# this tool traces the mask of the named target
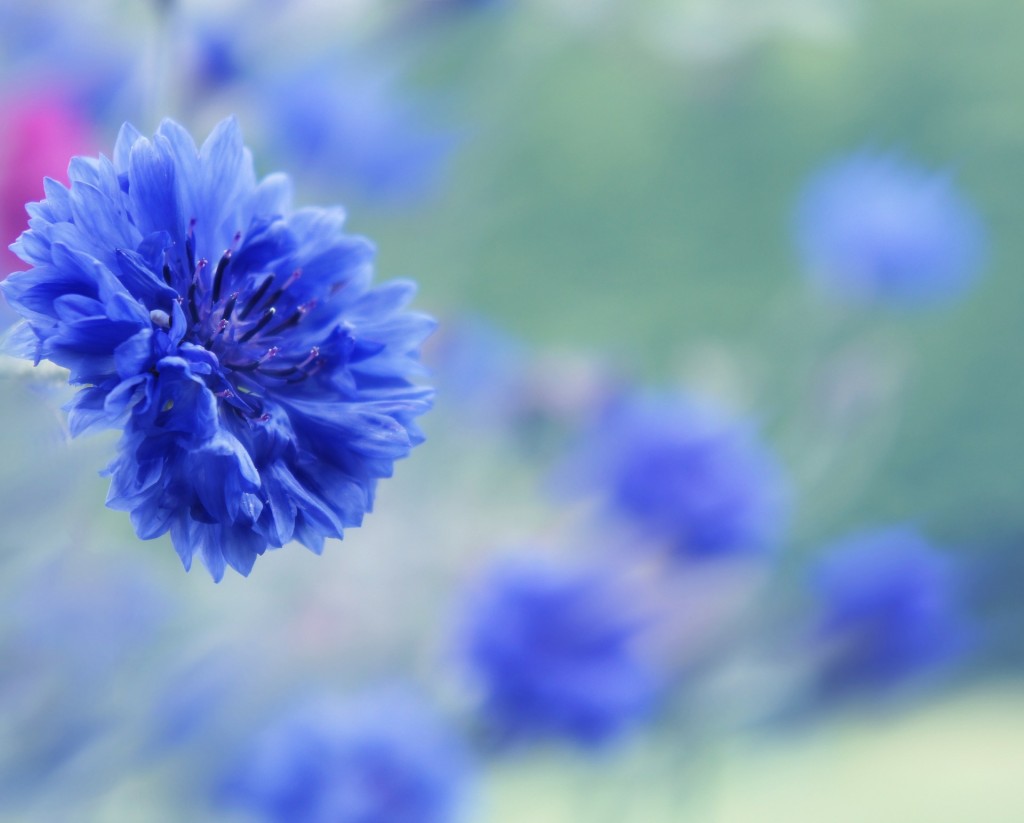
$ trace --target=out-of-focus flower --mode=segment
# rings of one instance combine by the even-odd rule
[[[774,545],[785,523],[788,497],[781,467],[749,425],[730,419],[682,394],[657,398],[629,399],[605,411],[569,469],[572,482],[604,493],[611,512],[630,520],[649,538],[667,543],[677,556],[697,559],[762,554]]]
[[[445,322],[443,330],[432,339],[428,362],[433,366],[441,395],[462,417],[478,424],[508,423],[519,415],[529,358],[524,344],[483,317],[468,315]]]
[[[119,733],[126,713],[119,703],[139,686],[131,676],[158,640],[169,611],[167,594],[139,569],[122,566],[110,568],[86,564],[78,557],[47,563],[16,581],[0,602],[0,712],[0,758],[0,809],[30,801],[44,791],[51,796],[74,795],[76,782],[70,772],[88,776],[91,791],[125,767],[124,761],[113,761],[102,743]]]
[[[287,159],[294,172],[311,185],[322,187],[326,184],[370,198],[394,200],[422,194],[435,181],[454,142],[452,136],[428,130],[415,106],[399,97],[389,76],[366,69],[345,68],[317,65],[305,70],[269,78],[257,112],[266,116],[264,127],[277,154]]]
[[[138,19],[128,15],[97,15],[98,7],[90,2],[69,4],[60,0],[40,0],[32,3],[0,3],[0,77],[7,77],[20,96],[30,97],[35,91],[49,94],[59,88],[63,101],[70,101],[96,122],[137,112],[146,90],[146,72],[140,68]],[[93,151],[94,145],[76,146],[76,151]],[[71,153],[64,157],[60,169],[65,168]]]
[[[894,685],[914,676],[936,671],[966,650],[970,633],[962,608],[956,569],[952,561],[911,528],[895,527],[852,535],[828,548],[814,568],[810,584],[819,606],[814,635],[823,652],[822,685],[829,693]]]
[[[841,298],[864,301],[879,300],[908,305],[926,303],[958,295],[968,287],[978,273],[985,247],[982,223],[972,206],[959,194],[948,174],[933,173],[892,156],[861,152],[828,165],[810,181],[799,202],[796,218],[796,240],[808,275],[825,290]]]
[[[481,691],[483,716],[501,741],[517,742],[548,737],[568,739],[584,747],[606,743],[638,723],[651,711],[656,689],[655,678],[636,648],[643,623],[623,595],[604,574],[588,569],[573,569],[525,559],[509,559],[490,570],[468,602],[458,640],[465,667]]]
[[[94,142],[91,125],[82,112],[63,95],[55,91],[38,90],[26,95],[6,96],[2,101],[4,116],[0,123],[0,279],[19,267],[19,261],[7,248],[24,229],[26,222],[25,203],[39,199],[43,192],[43,179],[48,176],[67,181],[66,171],[69,158],[78,153],[91,149]]]
[[[402,310],[416,289],[409,281],[371,287],[373,248],[367,240],[345,234],[341,210],[290,209],[290,182],[280,173],[257,182],[236,122],[230,118],[216,128],[200,151],[182,126],[166,120],[152,140],[125,124],[111,160],[74,157],[69,168],[70,189],[47,179],[45,200],[29,206],[30,225],[14,249],[32,267],[2,284],[9,303],[26,319],[8,342],[13,352],[38,360],[46,358],[70,370],[70,383],[83,387],[68,406],[71,434],[102,428],[124,428],[116,459],[110,465],[109,507],[129,511],[138,536],[147,539],[169,532],[186,569],[197,552],[218,581],[227,564],[246,575],[259,554],[295,539],[318,553],[326,537],[340,538],[344,527],[359,525],[372,506],[376,483],[423,438],[413,419],[430,407],[431,391],[413,386],[418,346],[434,325],[431,318]]]
[[[461,426],[469,425],[477,429],[502,429],[518,438],[521,451],[546,449],[554,443],[563,443],[568,433],[577,431],[583,423],[593,417],[594,409],[604,407],[622,391],[623,382],[609,364],[597,356],[575,351],[534,352],[525,343],[481,316],[465,315],[444,322],[444,330],[431,340],[424,356],[433,367],[442,400]]]
[[[235,42],[230,33],[213,27],[199,29],[196,33],[196,45],[192,68],[197,86],[204,91],[215,90],[232,83],[242,76],[245,68],[241,58],[235,49]]]
[[[468,761],[457,739],[420,700],[405,692],[389,691],[349,703],[330,702],[301,706],[270,725],[239,760],[221,789],[219,800],[226,805],[245,810],[270,823],[448,823],[460,819],[469,776]]]

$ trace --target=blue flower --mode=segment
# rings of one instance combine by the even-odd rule
[[[65,366],[79,391],[68,407],[72,435],[99,428],[123,428],[116,458],[105,471],[112,481],[106,505],[129,512],[138,536],[148,540],[169,531],[186,570],[198,552],[216,581],[228,565],[246,575],[264,550],[295,540],[320,553],[325,537],[339,538],[372,508],[376,483],[423,438],[413,419],[428,409],[432,392],[412,385],[419,343],[434,327],[431,318],[402,310],[416,290],[410,281],[371,287],[373,248],[367,240],[345,234],[341,210],[290,209],[290,180],[277,173],[258,182],[235,120],[220,123],[199,151],[183,127],[166,120],[151,140],[125,124],[111,160],[75,157],[69,166],[70,189],[47,179],[45,201],[29,205],[30,227],[11,248],[32,267],[7,279],[2,286],[8,301],[25,320],[8,342],[15,353]]]
[[[332,702],[304,705],[277,719],[249,748],[220,787],[219,800],[226,805],[246,810],[267,823],[449,823],[460,818],[469,771],[466,756],[456,738],[421,701],[404,692],[387,691],[349,704]]]
[[[638,639],[643,625],[605,575],[589,569],[566,568],[525,559],[504,561],[492,569],[468,601],[459,638],[459,652],[467,669],[481,691],[485,720],[501,741],[515,742],[548,737],[563,738],[586,747],[608,742],[645,718],[653,706],[656,679],[638,652]]]
[[[196,53],[193,57],[193,71],[200,91],[207,91],[219,89],[230,84],[244,75],[245,67],[236,49],[237,38],[232,36],[233,32],[210,27],[197,30],[195,34],[196,40]]]
[[[682,394],[622,401],[603,414],[571,469],[583,484],[604,493],[611,511],[635,524],[649,538],[667,543],[677,556],[696,559],[761,554],[775,545],[786,519],[787,493],[781,467],[748,425],[730,419]]]
[[[809,276],[828,291],[840,297],[864,301],[880,300],[909,305],[949,298],[963,292],[976,276],[984,252],[984,233],[979,215],[959,194],[948,175],[933,173],[892,156],[858,153],[827,166],[810,181],[800,200],[796,216],[797,245]]]
[[[447,401],[449,407],[460,413],[460,423],[486,427],[507,424],[522,415],[529,363],[529,358],[524,344],[482,316],[464,315],[446,320],[442,332],[433,338],[430,364],[436,377],[441,396]]]
[[[936,671],[966,650],[970,632],[962,609],[960,588],[954,563],[916,531],[905,526],[855,534],[827,548],[812,572],[811,587],[818,604],[814,636],[823,652],[822,686],[830,693],[894,685],[920,674]]]
[[[418,107],[400,98],[390,77],[383,72],[346,66],[339,69],[328,64],[315,64],[299,71],[280,73],[269,79],[259,106],[266,117],[265,128],[273,147],[314,186],[325,181],[361,196],[396,201],[427,192],[436,181],[454,142],[452,136],[427,128]]]

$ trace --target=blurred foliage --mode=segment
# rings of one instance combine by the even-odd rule
[[[934,166],[949,166],[990,224],[992,255],[981,285],[962,305],[932,313],[863,317],[862,326],[914,355],[900,395],[902,422],[867,486],[847,506],[839,527],[868,522],[919,520],[953,543],[1019,534],[1024,475],[1017,469],[1023,456],[1024,381],[1019,380],[1024,282],[1011,261],[1024,254],[1024,242],[1015,230],[1020,148],[1024,133],[1016,80],[1024,66],[1015,38],[1024,28],[1024,7],[1012,0],[900,0],[854,4],[849,29],[832,43],[775,35],[716,65],[684,65],[654,51],[638,34],[634,18],[653,18],[658,4],[640,3],[581,33],[552,30],[549,12],[536,3],[437,33],[423,47],[424,81],[455,87],[469,134],[455,165],[451,188],[434,204],[400,218],[354,210],[356,224],[380,241],[382,271],[417,273],[436,308],[469,304],[537,343],[595,347],[654,380],[672,378],[689,347],[724,341],[737,355],[763,361],[770,374],[786,373],[791,348],[813,349],[816,306],[806,307],[789,228],[795,196],[808,173],[836,154],[865,145],[898,148]],[[749,406],[782,402],[768,386]],[[765,314],[782,314],[789,340],[779,341],[779,320]],[[813,528],[800,542],[822,539],[821,528]],[[814,495],[801,508],[815,509]]]

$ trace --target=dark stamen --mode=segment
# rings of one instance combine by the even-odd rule
[[[223,320],[226,321],[230,320],[231,315],[239,296],[239,292],[232,293],[225,306],[222,316]]]
[[[262,373],[268,376],[281,378],[293,375],[300,371],[304,370],[306,367],[320,356],[319,347],[314,346],[305,360],[297,364],[287,368],[271,370],[269,369],[261,369]]]
[[[241,320],[245,320],[248,316],[259,303],[269,288],[274,277],[272,274],[266,278],[246,304],[239,316]]]
[[[195,297],[196,295],[196,282],[194,279],[188,290],[188,301],[190,314],[194,323],[198,323],[199,321],[198,311]]]
[[[195,252],[194,235],[194,231],[196,223],[196,218],[192,218],[189,223],[186,240],[186,249],[189,268],[189,271],[194,271],[195,267],[195,260],[194,256]]]
[[[267,306],[273,306],[281,296],[301,275],[301,270],[296,268],[289,276],[282,286],[273,293],[267,301]]]
[[[308,302],[299,306],[295,311],[272,331],[273,334],[277,334],[286,329],[297,325],[305,315],[309,313],[317,304],[316,297]]]
[[[239,338],[239,342],[243,343],[248,341],[263,329],[273,318],[276,313],[276,309],[272,307],[265,312],[253,327]]]
[[[261,372],[268,373],[261,368],[265,362],[273,358],[278,354],[279,350],[278,346],[272,346],[256,361],[238,366],[228,364],[228,368],[245,371],[253,371],[259,369]]]
[[[212,289],[212,299],[214,303],[219,302],[223,276],[226,269],[231,260],[232,254],[232,250],[227,248],[219,261],[215,272]]]
[[[188,293],[189,309],[194,322],[199,322],[199,315],[196,300],[196,295],[197,285],[208,262],[204,257],[198,261]]]
[[[165,262],[163,266],[163,277],[167,285],[171,286],[172,276],[172,272],[169,264]]]
[[[261,374],[269,377],[280,378],[288,377],[295,374],[300,369],[296,366],[280,369],[260,369]]]
[[[289,368],[272,370],[264,369],[260,371],[267,376],[281,378],[289,377],[300,372],[302,373],[299,377],[288,382],[297,382],[302,380],[319,369],[320,365],[319,363],[312,369],[306,368],[320,357],[320,352],[319,347],[314,346],[305,360]]]
[[[287,381],[287,383],[292,384],[300,382],[314,375],[324,367],[325,363],[324,359],[318,359],[308,368],[303,370],[301,375],[292,378]]]
[[[285,320],[274,329],[274,335],[288,328],[295,326],[301,320],[303,313],[301,310],[297,309]]]

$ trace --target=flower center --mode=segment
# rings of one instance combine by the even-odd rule
[[[262,408],[251,395],[274,384],[292,384],[304,381],[322,369],[326,363],[317,344],[310,347],[298,337],[291,341],[286,332],[299,324],[317,304],[316,298],[300,304],[288,291],[303,274],[298,268],[283,278],[278,272],[238,270],[235,255],[243,235],[239,231],[212,269],[207,258],[195,259],[194,226],[192,219],[185,244],[188,270],[187,289],[178,299],[184,308],[189,325],[185,338],[215,354],[223,372],[217,378],[216,395],[247,416],[263,419]],[[171,265],[164,263],[163,276],[169,286],[174,280]]]

